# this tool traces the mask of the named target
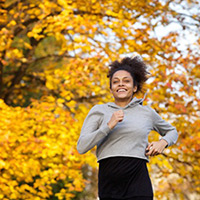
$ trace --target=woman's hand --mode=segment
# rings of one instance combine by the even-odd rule
[[[168,145],[167,141],[163,139],[161,139],[161,140],[150,143],[146,149],[146,156],[154,156],[162,153],[167,145]]]
[[[123,110],[119,110],[115,112],[114,112],[111,117],[110,121],[108,123],[109,128],[112,129],[117,125],[117,123],[122,121],[124,117],[124,113]]]

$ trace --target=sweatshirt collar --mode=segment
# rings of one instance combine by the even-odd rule
[[[139,99],[135,97],[134,97],[129,104],[128,103],[125,107],[121,107],[117,105],[113,102],[110,102],[106,104],[110,107],[121,109],[126,109],[128,107],[132,107],[136,105],[137,104],[142,104],[144,99],[145,98]]]

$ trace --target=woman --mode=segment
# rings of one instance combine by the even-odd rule
[[[147,80],[148,74],[146,64],[137,57],[132,58],[126,57],[120,62],[116,61],[111,64],[108,77],[110,78],[110,89],[115,101],[106,104],[96,105],[91,109],[84,122],[78,142],[77,147],[79,153],[83,154],[92,148],[97,144],[97,151],[96,153],[99,164],[99,175],[98,187],[100,200],[113,200],[117,199],[136,200],[153,200],[153,194],[152,187],[146,165],[149,156],[154,156],[162,153],[165,148],[173,144],[177,141],[178,135],[176,129],[160,117],[152,108],[142,105],[143,99],[138,99],[132,96],[141,91],[143,83]],[[162,137],[160,140],[148,144],[148,133],[153,130],[157,131]]]

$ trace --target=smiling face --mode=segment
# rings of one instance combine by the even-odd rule
[[[115,99],[115,101],[123,101],[130,102],[132,98],[133,94],[137,89],[137,88],[138,87],[134,86],[133,79],[130,73],[124,70],[119,70],[113,74],[113,76],[111,80],[111,91]]]

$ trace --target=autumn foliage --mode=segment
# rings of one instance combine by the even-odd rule
[[[162,1],[156,0],[107,0],[39,0],[1,0],[0,5],[0,173],[0,198],[5,200],[32,199],[36,200],[45,199],[81,199],[84,195],[88,195],[87,199],[95,197],[96,193],[91,188],[93,178],[87,179],[88,172],[95,173],[97,165],[93,151],[83,155],[79,155],[76,150],[76,144],[83,121],[92,105],[112,101],[107,77],[108,65],[111,61],[127,56],[140,55],[148,65],[151,75],[141,96],[147,91],[146,102],[158,111],[160,115],[176,127],[180,135],[177,144],[165,150],[164,154],[151,159],[148,166],[150,171],[155,191],[155,199],[198,199],[200,194],[200,182],[199,178],[200,164],[200,116],[200,33],[199,29],[200,21],[200,2],[195,0],[166,0]],[[148,139],[153,140],[159,139],[158,134],[152,133]]]

